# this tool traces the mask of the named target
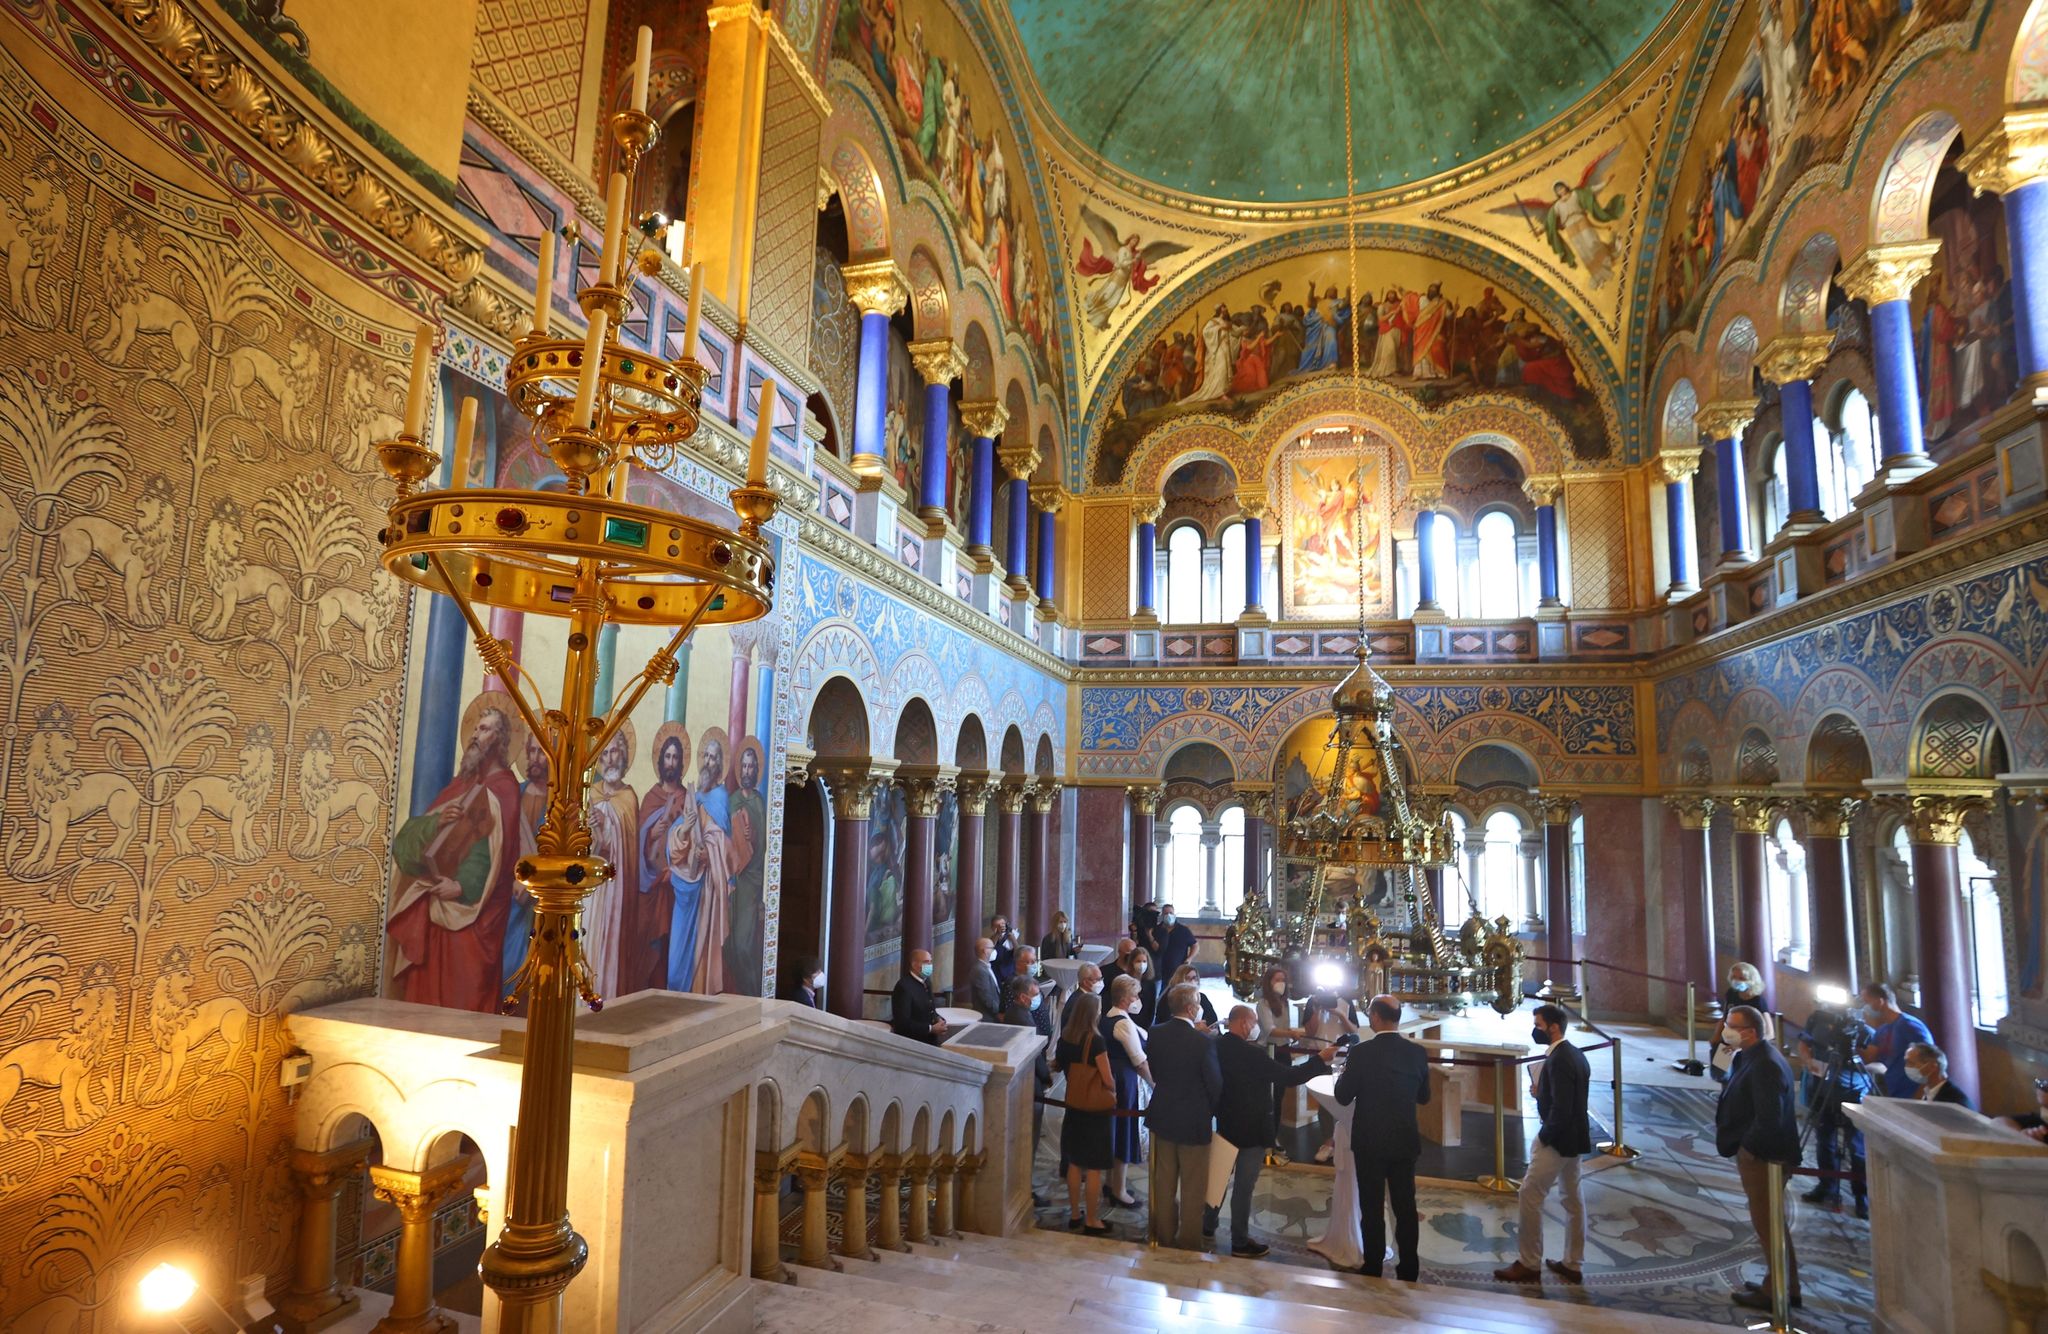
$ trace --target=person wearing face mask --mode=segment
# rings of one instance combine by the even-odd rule
[[[1724,1082],[1737,1050],[1725,1033],[1725,1015],[1737,1006],[1747,1004],[1761,1008],[1763,1004],[1761,975],[1755,967],[1745,962],[1737,962],[1730,967],[1722,1002],[1723,1020],[1717,1023],[1710,1040],[1710,1069],[1715,1082]]]
[[[1107,994],[1109,1002],[1101,1020],[1100,1035],[1109,1054],[1119,1111],[1133,1111],[1141,1108],[1141,1084],[1152,1083],[1143,1030],[1137,1019],[1144,1009],[1137,979],[1126,975],[1111,980]],[[1126,1189],[1128,1167],[1144,1162],[1142,1127],[1138,1117],[1117,1116],[1112,1118],[1113,1165],[1105,1193],[1111,1202],[1130,1208],[1138,1202]]]
[[[932,963],[930,951],[920,949],[912,952],[905,964],[905,972],[894,988],[891,999],[891,1029],[895,1034],[936,1045],[943,1041],[949,1026],[939,1014],[930,986]]]
[[[1251,1006],[1237,1005],[1229,1013],[1226,1030],[1215,1043],[1224,1088],[1216,1110],[1216,1140],[1211,1147],[1210,1188],[1204,1222],[1205,1236],[1215,1233],[1225,1183],[1231,1192],[1231,1255],[1241,1258],[1260,1258],[1271,1248],[1252,1239],[1249,1229],[1252,1200],[1264,1158],[1264,1149],[1278,1134],[1274,1094],[1329,1072],[1337,1047],[1329,1046],[1295,1066],[1274,1057],[1261,1043],[1262,1034],[1257,1012]]]
[[[1020,974],[1008,987],[1009,1000],[1000,1016],[1000,1022],[1031,1029],[1047,1041],[1038,1048],[1034,1061],[1034,1074],[1039,1097],[1045,1096],[1052,1083],[1049,1055],[1054,1035],[1051,1012],[1038,983],[1029,977]],[[1034,1099],[1032,1115],[1032,1174],[1034,1179],[1043,1123],[1044,1104]],[[1043,1205],[1045,1201],[1036,1190],[1034,1180],[1033,1205]]]
[[[988,937],[993,945],[992,969],[999,984],[1006,984],[1014,973],[1015,953],[1019,937],[1001,914],[992,919]]]
[[[1281,1065],[1288,1065],[1292,1059],[1285,1049],[1291,1042],[1306,1036],[1305,1029],[1296,1026],[1288,994],[1289,982],[1285,967],[1273,966],[1264,975],[1256,1007],[1256,1020],[1268,1053]],[[1268,1141],[1278,1163],[1285,1163],[1277,1137],[1283,1121],[1288,1085],[1276,1082],[1272,1088],[1273,1119],[1273,1138]]]
[[[1111,981],[1117,976],[1129,974],[1129,960],[1138,948],[1136,940],[1129,935],[1119,939],[1116,943],[1112,957],[1102,965],[1100,970],[1105,979]]]
[[[1766,1282],[1747,1284],[1733,1295],[1734,1304],[1753,1310],[1771,1309],[1772,1215],[1768,1164],[1797,1167],[1802,1154],[1794,1107],[1794,1080],[1788,1061],[1766,1037],[1764,1016],[1756,1007],[1740,1004],[1727,1014],[1724,1026],[1737,1052],[1715,1111],[1716,1152],[1735,1160],[1748,1205],[1751,1222],[1765,1255]],[[1786,1229],[1787,1288],[1792,1306],[1802,1304],[1796,1254]],[[1787,1227],[1781,1212],[1775,1225]]]
[[[1566,1218],[1563,1259],[1548,1262],[1548,1268],[1570,1283],[1581,1283],[1585,1241],[1584,1211],[1580,1191],[1580,1159],[1593,1151],[1588,1106],[1590,1071],[1585,1055],[1565,1038],[1569,1017],[1561,1007],[1545,1003],[1533,1011],[1532,1043],[1548,1048],[1546,1059],[1532,1075],[1532,1087],[1541,1123],[1519,1194],[1519,1256],[1512,1264],[1493,1272],[1497,1280],[1519,1283],[1541,1282],[1543,1270],[1543,1204],[1553,1185],[1558,1187]]]
[[[1218,1027],[1216,1013],[1209,999],[1200,992],[1200,975],[1194,964],[1185,964],[1169,979],[1168,988],[1181,985],[1186,985],[1196,988],[1198,1003],[1198,1026],[1203,1032],[1214,1034]]]
[[[795,984],[787,999],[795,1001],[810,1008],[822,1010],[824,1006],[824,972],[816,958],[807,956],[796,961]]]
[[[1101,996],[1105,988],[1105,975],[1103,969],[1093,964],[1083,963],[1077,972],[1077,993]]]
[[[992,966],[994,947],[990,939],[985,937],[976,940],[976,959],[969,977],[969,1002],[984,1018],[992,1021],[996,1019],[1001,1009],[1002,987]]]
[[[1195,937],[1190,929],[1178,920],[1174,907],[1171,903],[1162,904],[1157,925],[1153,927],[1149,943],[1160,977],[1170,977],[1189,961],[1196,947]]]
[[[1160,987],[1160,977],[1154,970],[1149,952],[1142,947],[1132,951],[1125,965],[1126,973],[1136,984],[1140,1006],[1132,1011],[1132,1016],[1140,1027],[1149,1029],[1156,1020]]]
[[[1886,983],[1872,982],[1862,988],[1863,1018],[1873,1031],[1870,1042],[1862,1050],[1861,1055],[1867,1069],[1878,1078],[1884,1096],[1899,1098],[1915,1098],[1919,1090],[1907,1073],[1906,1050],[1915,1043],[1932,1044],[1932,1035],[1923,1022],[1899,1009],[1893,989]]]
[[[1054,913],[1051,931],[1043,937],[1039,945],[1039,954],[1046,959],[1068,959],[1076,957],[1083,942],[1071,930],[1067,914],[1063,911]]]
[[[1375,1036],[1351,1048],[1333,1094],[1340,1105],[1356,1105],[1350,1132],[1350,1145],[1358,1186],[1363,1256],[1362,1273],[1378,1279],[1383,1273],[1386,1243],[1385,1210],[1391,1196],[1398,1253],[1396,1277],[1410,1283],[1419,1279],[1419,1220],[1415,1192],[1415,1166],[1421,1150],[1417,1106],[1430,1102],[1429,1057],[1423,1048],[1398,1032],[1403,1008],[1391,995],[1380,995],[1368,1004],[1368,1020]]]
[[[1946,1103],[1974,1110],[1974,1104],[1963,1090],[1948,1080],[1948,1059],[1944,1051],[1931,1043],[1916,1042],[1906,1049],[1904,1062],[1908,1078],[1916,1087],[1915,1098],[1920,1101]]]

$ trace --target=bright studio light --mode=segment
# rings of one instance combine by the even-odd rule
[[[165,1261],[153,1269],[140,1280],[138,1291],[143,1310],[153,1313],[167,1314],[179,1311],[189,1302],[197,1289],[197,1281],[186,1271]]]
[[[1847,1005],[1849,994],[1845,988],[1832,985],[1819,985],[1814,988],[1814,999],[1822,1005],[1835,1006]]]
[[[1343,985],[1345,977],[1342,967],[1334,962],[1317,962],[1312,971],[1312,979],[1317,990],[1324,991],[1335,991]]]

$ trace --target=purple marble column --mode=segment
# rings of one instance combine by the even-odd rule
[[[997,791],[998,811],[996,885],[995,900],[989,916],[1000,914],[1012,927],[1017,925],[1023,865],[1023,811],[1028,799],[1028,786],[1006,784]]]
[[[865,980],[865,938],[868,913],[866,874],[869,847],[871,806],[878,787],[876,778],[863,768],[827,771],[826,778],[833,809],[833,859],[828,917],[827,1007],[830,1012],[852,1020],[862,1018]]]
[[[956,993],[971,974],[976,958],[976,942],[984,927],[984,843],[989,785],[985,775],[962,775],[957,782],[959,823],[958,858],[953,870],[955,893],[955,934],[953,976]]]
[[[1958,845],[1966,803],[1949,797],[1916,795],[1912,798],[1911,833],[1911,872],[1917,919],[1921,993],[1921,1016],[1949,1061],[1949,1078],[1976,1101],[1980,1095],[1976,1029],[1969,980],[1969,939],[1962,900]]]
[[[1736,797],[1729,802],[1734,823],[1734,858],[1739,917],[1739,946],[1742,960],[1754,966],[1762,977],[1764,1008],[1776,1005],[1775,970],[1768,900],[1766,840],[1773,815],[1770,805],[1760,798]]]

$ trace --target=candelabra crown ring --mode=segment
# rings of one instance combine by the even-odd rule
[[[621,440],[639,456],[686,441],[698,430],[700,395],[707,376],[706,368],[692,358],[669,361],[614,344],[605,349],[597,395],[596,433],[603,438]],[[585,353],[583,341],[530,335],[520,340],[505,374],[507,393],[521,414],[540,424],[552,416],[565,421],[575,399]]]

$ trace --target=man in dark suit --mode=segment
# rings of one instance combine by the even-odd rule
[[[1930,1043],[1913,1043],[1906,1048],[1905,1059],[1907,1075],[1916,1088],[1915,1100],[1950,1103],[1974,1110],[1974,1106],[1965,1092],[1948,1080],[1948,1057],[1940,1048]]]
[[[1156,975],[1162,979],[1169,979],[1191,958],[1196,946],[1195,937],[1189,928],[1178,921],[1173,904],[1162,905],[1157,923],[1152,929],[1149,942],[1156,968]]]
[[[1232,1008],[1216,1047],[1223,1092],[1217,1106],[1216,1134],[1211,1153],[1235,1152],[1235,1165],[1232,1174],[1231,1255],[1242,1258],[1261,1258],[1271,1248],[1250,1238],[1249,1223],[1253,1195],[1266,1152],[1276,1133],[1274,1089],[1298,1086],[1330,1069],[1328,1062],[1338,1049],[1330,1045],[1300,1064],[1289,1066],[1271,1055],[1259,1040],[1256,1010],[1242,1004]],[[1205,1233],[1216,1224],[1205,1211]]]
[[[1049,1052],[1054,1036],[1049,1005],[1038,982],[1020,974],[1008,987],[1009,1000],[1000,1016],[1000,1022],[1031,1029],[1047,1041],[1037,1049],[1034,1061],[1034,1076],[1038,1096],[1043,1097],[1053,1082],[1049,1061]],[[1035,1173],[1043,1120],[1044,1104],[1034,1099],[1032,1115],[1033,1132],[1031,1162]],[[1043,1198],[1033,1189],[1034,1204],[1043,1204]]]
[[[973,1008],[990,1020],[996,1019],[1002,1007],[1002,987],[992,966],[994,948],[990,938],[981,938],[976,941],[976,960],[969,975],[969,1000]]]
[[[1153,1237],[1158,1244],[1193,1250],[1201,1247],[1202,1215],[1215,1110],[1223,1088],[1214,1042],[1193,1025],[1198,1011],[1197,988],[1186,984],[1169,989],[1165,1017],[1151,1028],[1145,1051],[1155,1085],[1145,1119],[1152,1132],[1152,1187],[1150,1201]]]
[[[1533,1011],[1532,1043],[1549,1048],[1546,1060],[1533,1072],[1532,1089],[1542,1125],[1519,1194],[1519,1259],[1494,1273],[1497,1279],[1517,1283],[1540,1282],[1543,1266],[1543,1203],[1553,1184],[1558,1184],[1567,1221],[1563,1260],[1549,1262],[1549,1268],[1570,1283],[1581,1283],[1585,1240],[1584,1214],[1580,1191],[1580,1158],[1593,1150],[1588,1109],[1590,1073],[1585,1055],[1564,1038],[1569,1019],[1562,1007],[1544,1003]]]
[[[937,1045],[943,1040],[949,1026],[939,1014],[930,986],[932,963],[929,950],[916,950],[909,956],[904,973],[893,990],[891,1001],[891,1028],[896,1034]]]
[[[1776,1163],[1795,1168],[1802,1158],[1794,1107],[1794,1080],[1789,1064],[1775,1046],[1764,1038],[1762,1012],[1747,1005],[1733,1008],[1724,1021],[1724,1039],[1737,1049],[1716,1109],[1716,1148],[1721,1157],[1735,1158],[1754,1229],[1765,1252],[1766,1283],[1749,1283],[1732,1297],[1739,1307],[1768,1311],[1771,1307],[1772,1214],[1768,1186],[1768,1164]],[[1797,1264],[1788,1228],[1786,1236],[1787,1286],[1793,1306],[1802,1303]],[[1781,1213],[1775,1225],[1787,1226]]]
[[[1373,1038],[1352,1047],[1334,1093],[1339,1105],[1355,1105],[1351,1129],[1351,1144],[1359,1188],[1364,1257],[1363,1274],[1382,1277],[1386,1242],[1384,1206],[1390,1194],[1395,1217],[1395,1239],[1399,1254],[1395,1277],[1412,1282],[1419,1278],[1419,1221],[1415,1192],[1415,1165],[1421,1149],[1416,1107],[1430,1101],[1428,1058],[1423,1048],[1396,1032],[1401,1016],[1401,1005],[1389,995],[1375,996],[1367,1011]]]
[[[991,968],[999,985],[1006,985],[1014,973],[1014,959],[1018,938],[1017,933],[1000,913],[992,919],[988,938],[992,945]]]
[[[824,1006],[823,970],[815,956],[806,956],[797,960],[793,984],[786,998],[810,1008],[823,1010]]]

